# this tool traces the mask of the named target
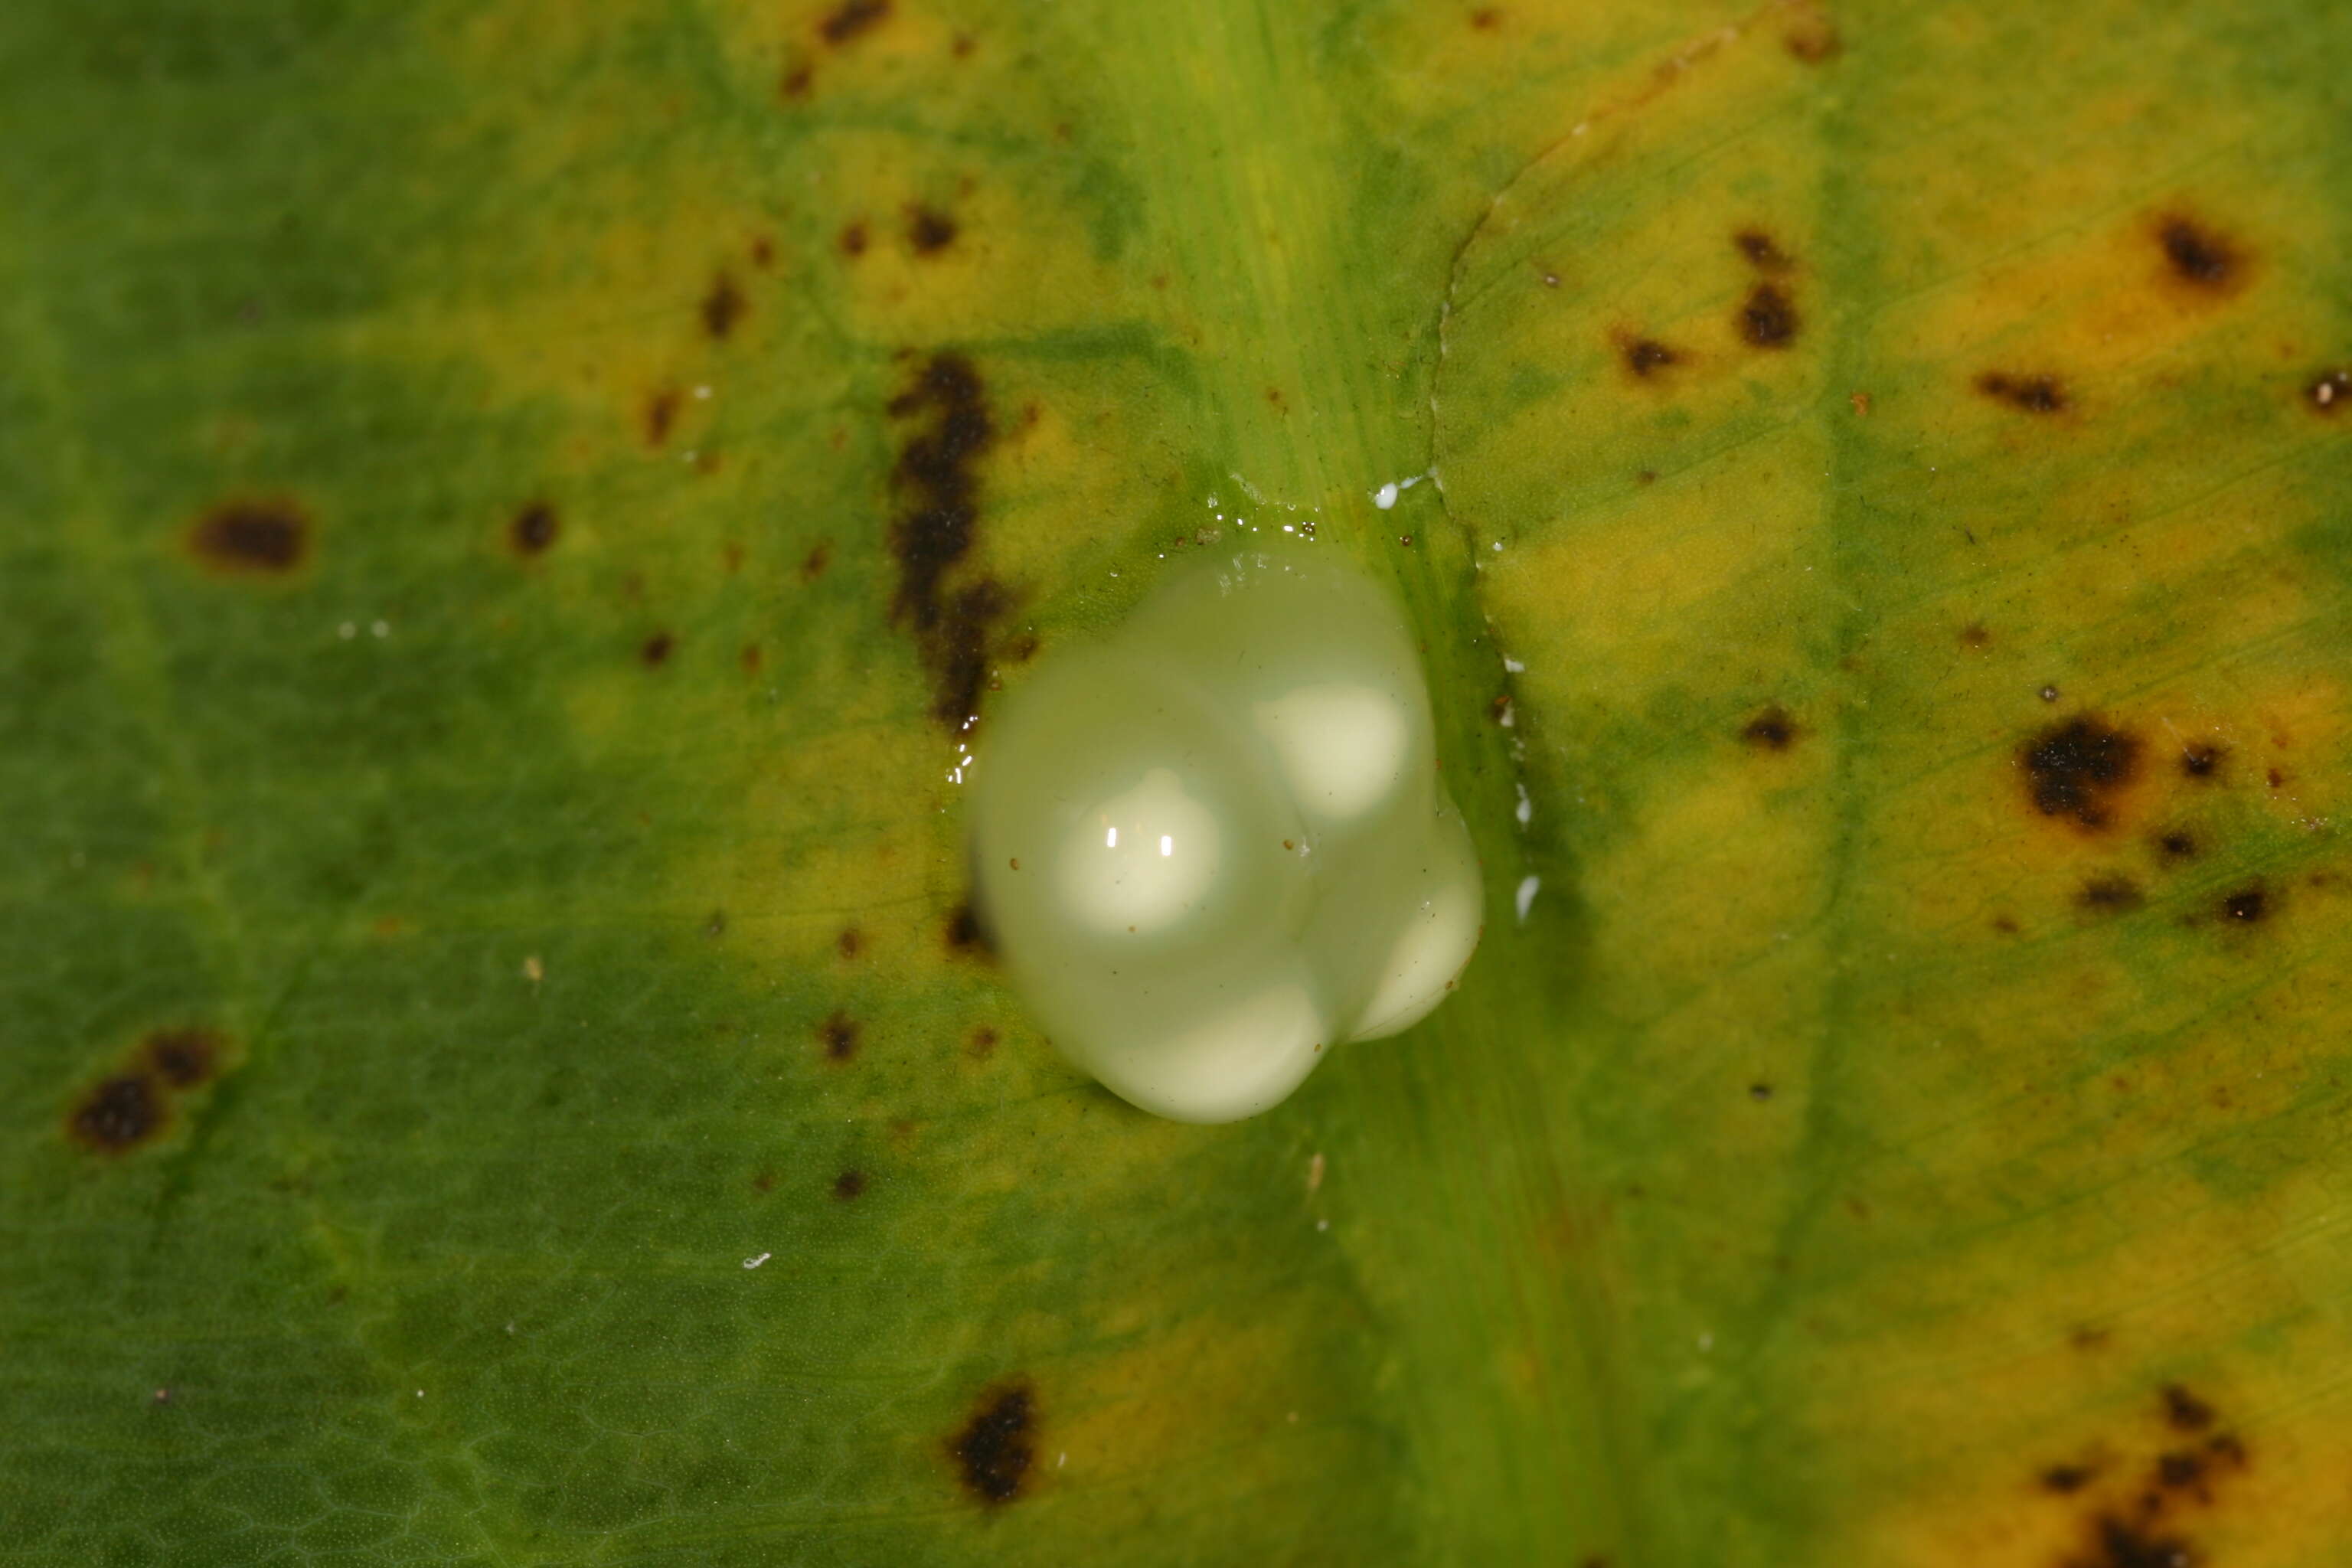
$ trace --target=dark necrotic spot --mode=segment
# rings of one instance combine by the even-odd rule
[[[2094,1523],[2095,1555],[2072,1560],[2068,1568],[2192,1568],[2200,1561],[2185,1540],[2176,1536],[2153,1534],[2145,1527],[2112,1514],[2103,1514]]]
[[[675,390],[664,390],[652,395],[646,403],[642,417],[644,432],[648,444],[656,447],[665,444],[674,426],[680,401],[679,395]]]
[[[2242,266],[2235,247],[2228,240],[2189,218],[2175,215],[2159,220],[2158,237],[2171,272],[2184,282],[2204,289],[2219,289],[2231,283]]]
[[[2224,754],[2223,749],[2218,745],[2207,742],[2195,742],[2185,746],[2179,759],[2179,769],[2185,776],[2200,779],[2209,778],[2216,773]]]
[[[703,925],[704,935],[714,940],[724,935],[728,927],[728,919],[723,910],[713,910]]]
[[[836,47],[846,43],[875,27],[887,18],[891,9],[890,0],[845,0],[820,21],[817,30],[825,42]]]
[[[1800,323],[1798,314],[1788,294],[1774,283],[1760,283],[1752,290],[1740,309],[1738,324],[1741,337],[1752,346],[1769,349],[1786,348],[1795,338]]]
[[[2247,1462],[2247,1452],[2242,1440],[2232,1433],[2216,1433],[2206,1442],[2206,1452],[2217,1462],[2232,1468],[2243,1468]]]
[[[844,928],[837,935],[835,945],[839,955],[845,960],[857,958],[863,948],[864,942],[862,935],[856,928]]]
[[[2259,886],[2252,886],[2226,895],[2221,908],[2225,918],[2235,922],[2250,924],[2263,921],[2268,913],[2270,901],[2266,891]]]
[[[173,1088],[182,1089],[194,1088],[209,1080],[216,1071],[221,1050],[221,1039],[209,1031],[196,1028],[178,1028],[155,1031],[143,1041],[143,1055],[149,1068]]]
[[[674,649],[676,640],[667,631],[656,631],[641,645],[639,658],[649,668],[659,667],[667,660]]]
[[[1974,384],[1979,393],[2020,410],[2035,414],[2053,414],[2064,410],[2070,402],[2062,383],[2049,375],[2014,375],[1995,370],[1978,375]]]
[[[2105,826],[2112,816],[2112,796],[2134,777],[2137,768],[2140,742],[2134,737],[2085,715],[2042,731],[2025,744],[2019,756],[2033,806],[2044,816],[2071,816],[2086,828]]]
[[[2095,1478],[2095,1472],[2090,1466],[2062,1464],[2048,1467],[2039,1475],[2039,1484],[2045,1489],[2057,1494],[2069,1494],[2080,1490]]]
[[[843,254],[853,258],[863,255],[868,247],[868,233],[864,222],[851,222],[841,230],[837,241],[838,247]]]
[[[862,1173],[855,1169],[847,1169],[838,1174],[831,1186],[834,1198],[843,1201],[852,1201],[863,1194],[867,1181]]]
[[[1748,1090],[1749,1097],[1753,1100],[1759,1101],[1769,1100],[1774,1092],[1771,1085],[1767,1082],[1758,1081],[1750,1084]]]
[[[1972,623],[1963,628],[1960,634],[1960,639],[1964,646],[1973,649],[1980,649],[1989,646],[1991,639],[1988,630],[1981,623]]]
[[[2159,850],[2167,858],[2180,859],[2191,858],[2197,853],[2197,844],[2193,835],[2184,830],[2172,830],[2162,835],[2156,842]]]
[[[2107,874],[2092,878],[2083,885],[2077,895],[2077,902],[2083,909],[2103,912],[2117,912],[2137,908],[2142,901],[2142,890],[2130,878],[2117,874]]]
[[[971,1031],[968,1038],[967,1048],[970,1055],[976,1058],[984,1059],[991,1056],[998,1044],[998,1035],[994,1029],[984,1026],[976,1027]]]
[[[1659,371],[1679,363],[1681,356],[1675,349],[1660,341],[1649,338],[1629,337],[1620,342],[1621,360],[1627,370],[1637,378],[1647,379]]]
[[[800,576],[804,583],[815,581],[828,567],[830,557],[830,546],[828,542],[820,542],[808,551],[800,567]]]
[[[198,520],[190,537],[191,547],[201,561],[216,570],[239,574],[280,575],[292,572],[302,563],[309,551],[309,522],[299,509],[283,500],[233,500],[215,507]]]
[[[970,1419],[950,1441],[948,1449],[958,1465],[964,1486],[986,1505],[1000,1506],[1018,1499],[1034,1457],[1034,1394],[1026,1382],[1013,1382],[984,1392]]]
[[[780,90],[786,100],[796,100],[807,97],[812,85],[813,74],[811,67],[804,62],[796,62],[788,66],[781,79]]]
[[[2158,1458],[2157,1468],[2158,1485],[2168,1489],[2179,1490],[2196,1486],[2203,1478],[2206,1459],[2197,1452],[2182,1450],[2164,1453]]]
[[[946,925],[946,940],[951,951],[967,955],[988,956],[993,953],[993,943],[985,926],[971,905],[967,902],[959,905],[950,913]]]
[[[1757,227],[1741,229],[1733,236],[1734,246],[1749,263],[1762,270],[1777,273],[1787,270],[1792,264],[1792,258],[1780,247],[1769,234]]]
[[[1798,736],[1799,731],[1791,717],[1778,705],[1768,708],[1752,718],[1740,731],[1741,739],[1751,746],[1776,752],[1787,750]]]
[[[763,665],[763,651],[758,643],[748,643],[742,647],[739,655],[739,664],[746,675],[756,675]]]
[[[75,1138],[88,1147],[105,1152],[120,1152],[151,1138],[163,1123],[164,1108],[152,1080],[142,1072],[111,1077],[94,1087],[71,1110],[68,1125]]]
[[[911,247],[918,255],[933,255],[952,243],[958,233],[958,226],[951,217],[928,205],[919,205],[908,209],[907,226],[907,238]]]
[[[854,1058],[858,1045],[860,1026],[837,1010],[818,1026],[818,1035],[829,1060],[845,1063]]]
[[[971,551],[979,509],[978,460],[993,444],[995,433],[975,368],[961,353],[942,353],[929,358],[908,386],[886,406],[892,418],[923,421],[905,440],[892,475],[900,507],[890,530],[890,547],[898,563],[900,581],[892,609],[894,619],[909,626],[934,679],[934,717],[960,731],[975,717],[985,678],[984,650],[992,621],[1006,607],[1006,596],[994,584],[983,581],[950,594],[942,579]]]
[[[747,301],[730,276],[722,272],[717,276],[698,308],[706,334],[714,340],[726,340],[747,309]]]
[[[1484,31],[1494,31],[1500,26],[1503,15],[1496,9],[1486,6],[1471,11],[1468,18],[1470,26],[1475,29]]]
[[[2352,396],[2352,372],[2340,368],[2323,373],[2305,386],[2305,395],[2306,401],[2318,412],[2332,415],[2340,410]]]
[[[533,501],[524,506],[513,518],[508,530],[511,546],[521,555],[531,556],[543,552],[556,542],[561,529],[560,520],[552,506],[544,501]]]
[[[2165,1421],[2174,1429],[2185,1432],[2198,1432],[2210,1428],[2216,1420],[2215,1412],[2210,1405],[2179,1384],[2168,1384],[2159,1391]]]

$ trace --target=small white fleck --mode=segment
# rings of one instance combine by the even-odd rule
[[[1160,853],[1164,858],[1172,857],[1172,836],[1163,834],[1160,838]]]
[[[1522,879],[1516,890],[1516,905],[1517,921],[1523,924],[1527,920],[1530,908],[1539,888],[1539,877],[1529,875]]]
[[[521,971],[525,978],[535,987],[544,979],[544,968],[541,957],[535,954],[527,956],[523,962]]]
[[[505,1332],[509,1335],[513,1335],[516,1331],[516,1326],[513,1321],[509,1321],[504,1325]]]
[[[745,1269],[755,1269],[770,1259],[772,1254],[768,1252],[763,1252],[754,1258],[746,1258],[742,1265]]]
[[[1507,698],[1504,702],[1498,720],[1500,726],[1507,729],[1515,727],[1515,711],[1513,703]]]
[[[1503,665],[1507,671],[1512,673],[1517,673],[1524,672],[1527,667],[1524,663],[1514,658],[1505,654],[1503,658]]]
[[[1316,1227],[1318,1232],[1328,1232],[1329,1222],[1327,1218],[1318,1220]]]
[[[1066,1451],[1063,1451],[1058,1455],[1056,1469],[1066,1467],[1067,1456]]]
[[[1499,552],[1503,551],[1504,546],[1503,542],[1497,541],[1492,542],[1490,547],[1493,552]]]
[[[425,1395],[425,1390],[419,1389],[415,1391],[415,1397],[422,1399]]]
[[[693,390],[693,396],[698,400],[709,400],[712,395],[712,388],[707,384],[698,384]]]
[[[1307,1179],[1307,1190],[1310,1194],[1319,1189],[1325,1175],[1326,1161],[1323,1152],[1318,1152],[1310,1159]]]
[[[1711,1331],[1702,1331],[1697,1338],[1697,1346],[1702,1352],[1711,1352],[1714,1342],[1714,1337]]]
[[[1106,847],[1117,848],[1118,841],[1118,829],[1114,826],[1107,828]]]
[[[1523,782],[1517,785],[1517,803],[1514,812],[1521,826],[1528,826],[1532,817],[1532,801]]]
[[[373,621],[370,627],[371,634],[378,639],[388,636],[390,629],[388,621],[380,618]]]
[[[1391,509],[1398,500],[1399,487],[1394,481],[1384,484],[1371,495],[1376,507],[1384,510]]]
[[[1580,121],[1571,128],[1570,135],[1580,137],[1586,133],[1589,127],[1589,121]]]
[[[341,622],[337,629],[339,637],[347,640],[352,639],[356,636],[357,628],[355,624],[349,621]]]

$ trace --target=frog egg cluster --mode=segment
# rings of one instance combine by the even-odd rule
[[[1483,910],[1478,866],[1465,825],[1437,778],[1426,688],[1402,616],[1378,589],[1328,551],[1286,546],[1213,556],[1176,574],[1108,641],[1051,659],[1004,705],[974,779],[971,840],[980,909],[1010,973],[1041,1026],[1063,1055],[1137,1107],[1177,1120],[1211,1123],[1247,1117],[1278,1103],[1337,1043],[1397,1034],[1427,1015],[1451,988],[1477,942]]]

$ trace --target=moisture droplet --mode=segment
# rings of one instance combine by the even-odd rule
[[[1077,1065],[1139,1108],[1181,1120],[1212,1123],[1256,1114],[1286,1098],[1337,1042],[1397,1034],[1426,1016],[1450,991],[1478,941],[1483,910],[1479,869],[1467,829],[1437,777],[1426,689],[1409,629],[1385,595],[1329,552],[1286,547],[1214,556],[1177,571],[1109,641],[1050,660],[1004,707],[971,803],[978,896],[1006,967],[1049,1037]]]

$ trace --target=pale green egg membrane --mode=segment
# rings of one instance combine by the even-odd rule
[[[1426,686],[1403,617],[1381,590],[1328,547],[1237,548],[1180,567],[1108,639],[1062,651],[1007,700],[982,744],[971,815],[977,902],[1012,979],[1042,1029],[1069,1060],[1141,1109],[1180,1120],[1214,1123],[1252,1115],[1280,1102],[1338,1043],[1398,1033],[1440,1003],[1476,946],[1482,910],[1479,869],[1466,827],[1437,776]]]

